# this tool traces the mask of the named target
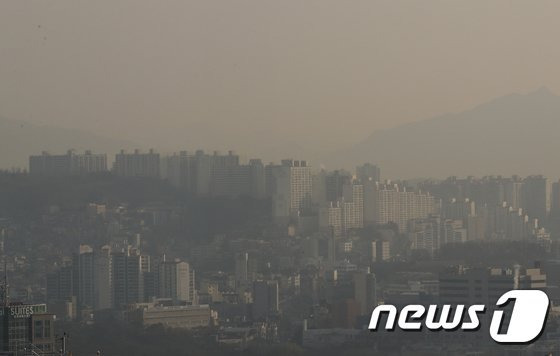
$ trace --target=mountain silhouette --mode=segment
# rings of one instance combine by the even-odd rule
[[[384,178],[407,178],[430,177],[441,178],[453,175],[459,176],[476,175],[544,174],[556,180],[560,175],[560,98],[545,87],[526,94],[512,94],[493,100],[461,113],[448,114],[433,118],[375,132],[365,140],[350,148],[336,153],[325,159],[329,166],[344,166],[349,168],[365,162],[377,163],[381,168]]]

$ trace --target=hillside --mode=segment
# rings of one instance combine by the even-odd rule
[[[557,155],[560,150],[560,97],[550,92],[546,87],[527,94],[512,94],[490,101],[470,110],[460,113],[450,114],[389,129],[375,132],[364,141],[348,149],[336,153],[325,160],[331,166],[341,166],[350,167],[367,161],[380,164],[384,178],[445,177],[451,175],[457,176],[499,174],[505,175],[514,174],[526,175],[543,173],[556,180],[560,175],[560,160]]]

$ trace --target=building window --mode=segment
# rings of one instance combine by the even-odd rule
[[[43,322],[40,320],[36,320],[34,324],[34,337],[37,338],[42,338],[43,336]]]
[[[51,335],[51,321],[49,320],[45,320],[44,325],[44,336],[45,338],[49,338]]]

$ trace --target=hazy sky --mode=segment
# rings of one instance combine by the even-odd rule
[[[194,0],[166,1],[144,0],[1,0],[0,5],[0,116],[68,127],[78,127],[109,136],[119,136],[138,141],[154,140],[160,147],[193,148],[198,146],[247,150],[294,148],[334,149],[361,140],[377,129],[390,127],[444,113],[464,110],[489,99],[513,92],[527,92],[543,85],[560,94],[560,1],[456,1],[226,0]]]

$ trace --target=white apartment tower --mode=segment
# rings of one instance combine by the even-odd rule
[[[307,161],[300,161],[288,159],[282,161],[281,165],[268,165],[266,168],[266,190],[268,195],[272,198],[273,206],[273,216],[277,219],[286,219],[290,217],[297,217],[304,211],[311,207],[312,195],[312,182],[311,167],[307,165]]]

